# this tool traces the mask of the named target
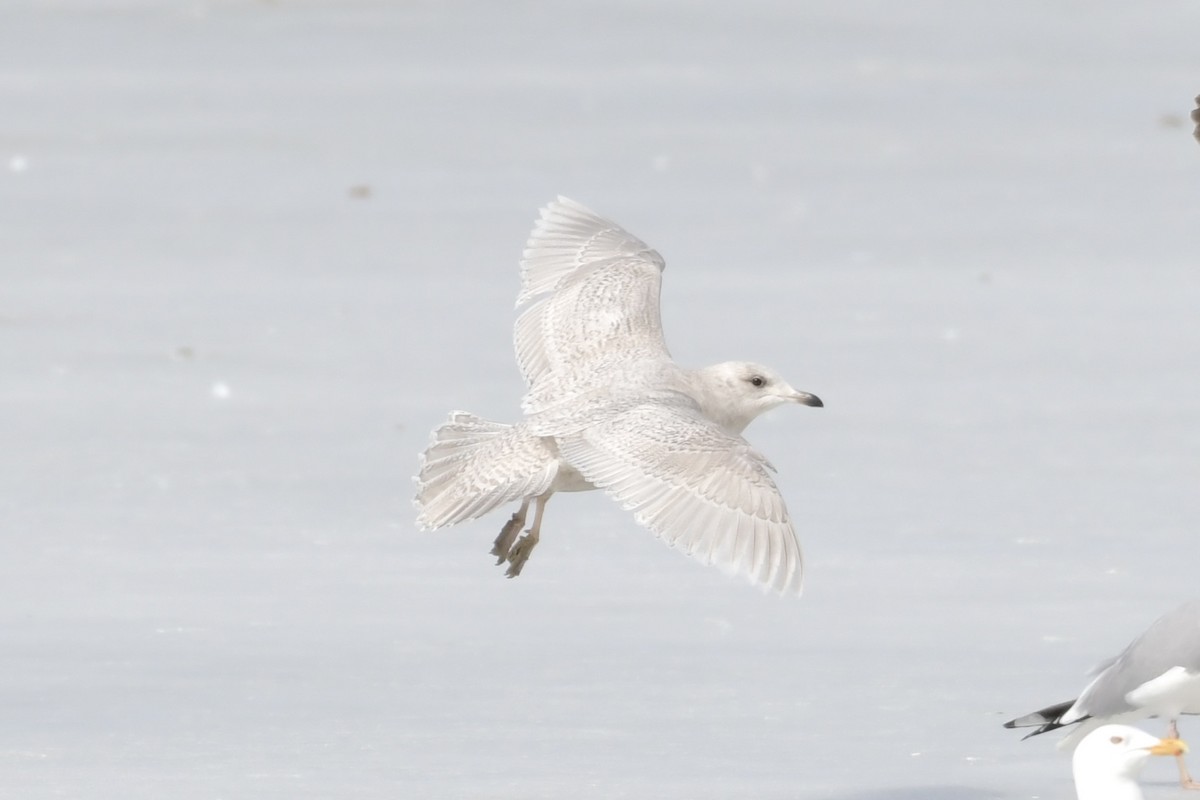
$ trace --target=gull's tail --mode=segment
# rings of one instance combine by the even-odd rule
[[[415,479],[418,486],[415,504],[419,511],[416,524],[423,529],[431,530],[482,516],[503,503],[543,494],[550,487],[557,469],[557,455],[543,439],[528,432],[524,425],[509,425],[490,421],[466,412],[452,412],[449,419],[433,431],[429,446],[420,458],[420,473]]]

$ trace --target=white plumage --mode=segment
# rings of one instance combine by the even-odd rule
[[[543,210],[523,254],[514,338],[517,362],[528,386],[521,422],[506,426],[459,411],[434,432],[417,477],[418,524],[430,530],[477,517],[506,502],[521,501],[521,507],[498,536],[492,553],[509,563],[508,576],[518,575],[538,539],[546,500],[555,492],[602,488],[641,523],[665,541],[699,560],[778,591],[798,593],[802,582],[801,553],[787,509],[769,472],[774,468],[739,435],[760,413],[787,402],[822,406],[817,396],[795,390],[768,368],[749,362],[727,362],[697,370],[682,369],[671,359],[662,335],[659,298],[664,259],[656,252],[612,222],[561,196]],[[537,502],[536,518],[526,537],[516,540],[531,501]]]
[[[1078,800],[1144,800],[1138,781],[1139,774],[1150,757],[1157,755],[1182,756],[1188,749],[1183,742],[1175,738],[1159,739],[1137,728],[1125,725],[1109,724],[1096,728],[1083,738],[1073,753],[1072,766]]]

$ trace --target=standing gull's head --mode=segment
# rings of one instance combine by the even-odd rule
[[[740,434],[751,421],[764,412],[783,404],[792,403],[822,408],[823,403],[816,395],[794,389],[777,373],[768,367],[751,362],[730,361],[710,366],[696,371],[698,401],[707,416],[731,433]]]
[[[1125,725],[1109,724],[1095,729],[1080,742],[1073,755],[1073,770],[1078,800],[1142,800],[1143,796],[1137,782],[1138,775],[1146,762],[1152,755],[1168,755],[1177,756],[1187,751],[1186,745],[1179,739],[1159,739],[1137,728]]]

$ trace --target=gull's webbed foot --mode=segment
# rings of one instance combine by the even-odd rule
[[[528,503],[524,503],[518,512],[513,514],[511,518],[503,527],[500,533],[495,540],[490,554],[497,557],[496,565],[502,564],[508,559],[515,540],[524,525]]]
[[[505,526],[497,540],[492,552],[499,557],[498,564],[508,561],[509,565],[506,571],[506,577],[513,578],[520,574],[532,551],[539,541],[541,524],[546,503],[551,494],[547,493],[536,498],[536,508],[534,521],[530,529],[519,539],[514,540],[524,522],[530,500],[525,500],[519,510]]]
[[[1200,783],[1193,779],[1189,773],[1183,754],[1176,757],[1180,775],[1180,785],[1183,789],[1196,790],[1200,790]]]
[[[539,535],[536,529],[532,529],[517,541],[511,548],[507,558],[509,565],[505,575],[509,578],[518,576],[539,540]]]

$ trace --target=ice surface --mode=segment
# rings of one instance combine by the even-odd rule
[[[1072,797],[1069,761],[1048,741],[1019,742],[1001,721],[1078,688],[1084,671],[1195,591],[1200,461],[1200,279],[1196,258],[1200,157],[1187,119],[1198,84],[1195,4],[874,2],[620,3],[153,2],[8,0],[0,12],[0,243],[0,587],[0,796],[19,798],[831,798],[835,800],[971,800]],[[747,433],[769,447],[807,555],[805,597],[780,601],[668,551],[602,496],[566,496],[548,509],[554,524],[519,580],[503,581],[486,554],[501,517],[427,535],[414,530],[410,478],[429,431],[452,407],[510,420],[523,387],[509,345],[519,252],[538,207],[563,192],[620,221],[666,256],[664,324],[676,359],[691,366],[741,356],[769,363],[827,402],[823,414],[770,414]],[[1173,763],[1152,763],[1144,773],[1149,798],[1176,796]],[[733,324],[704,324],[720,303]]]

